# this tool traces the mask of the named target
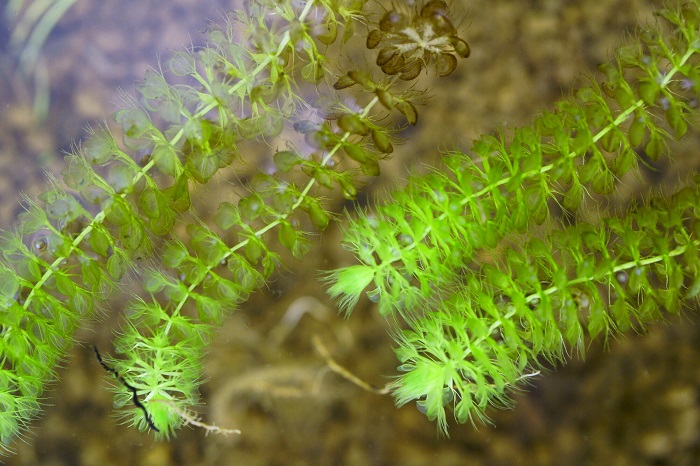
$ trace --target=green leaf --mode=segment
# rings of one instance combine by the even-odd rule
[[[321,231],[325,230],[329,223],[330,219],[329,215],[320,205],[315,199],[310,199],[308,203],[306,203],[305,207],[302,207],[308,214],[311,221],[316,228]]]
[[[88,162],[93,165],[102,165],[109,161],[118,151],[118,149],[115,141],[108,129],[101,127],[96,130],[92,131],[90,137],[83,143],[82,150],[83,155]]]
[[[632,170],[637,167],[637,155],[633,150],[629,149],[623,149],[619,154],[612,162],[610,165],[610,169],[615,176],[619,178]]]
[[[343,149],[348,156],[352,159],[361,164],[365,164],[369,162],[373,157],[358,144],[344,143],[343,145]]]
[[[115,121],[120,124],[123,132],[126,137],[137,139],[143,137],[147,132],[151,130],[153,126],[148,116],[144,111],[134,108],[117,111],[114,115]]]
[[[146,99],[151,100],[155,100],[168,95],[170,89],[168,84],[164,77],[156,71],[150,69],[145,72],[143,81],[139,84],[138,89],[139,93]]]
[[[317,62],[311,61],[302,68],[301,73],[302,76],[306,81],[314,84],[318,84],[325,74],[324,68]]]
[[[196,68],[195,59],[190,53],[182,51],[175,51],[168,61],[168,67],[173,74],[177,76],[187,76],[196,73]]]
[[[700,274],[697,274],[688,288],[683,299],[692,299],[700,294]]]
[[[287,172],[296,165],[302,162],[301,157],[296,152],[292,151],[281,151],[274,154],[273,160],[278,169],[283,172]]]
[[[639,94],[646,104],[650,106],[654,106],[657,104],[657,100],[660,93],[660,86],[653,80],[644,80],[638,85],[638,90]]]
[[[46,214],[48,218],[58,223],[61,229],[70,224],[80,217],[83,213],[83,209],[79,202],[72,196],[63,196],[48,204],[46,208]]]
[[[166,288],[168,282],[166,278],[159,272],[155,270],[148,269],[144,272],[143,281],[143,289],[149,293],[154,294],[159,292]]]
[[[160,236],[164,236],[172,233],[173,228],[175,224],[175,215],[167,206],[164,212],[161,216],[149,219],[149,225],[151,230],[155,235]]]
[[[116,193],[121,193],[130,192],[133,187],[134,179],[136,172],[133,166],[120,163],[113,163],[110,167],[107,180]]]
[[[660,157],[666,153],[667,151],[666,143],[662,137],[658,132],[654,131],[651,135],[650,139],[645,148],[646,153],[653,161],[657,161]]]
[[[141,246],[145,239],[145,234],[144,229],[139,220],[134,221],[120,226],[119,231],[119,239],[122,247],[129,252],[134,252]]]
[[[241,287],[232,281],[226,279],[218,278],[216,281],[215,289],[217,294],[220,298],[225,300],[232,305],[238,302],[240,297],[239,290]]]
[[[375,177],[380,175],[380,169],[378,161],[375,157],[371,156],[363,163],[362,163],[360,168],[365,175]]]
[[[103,229],[99,227],[94,227],[90,234],[90,244],[93,250],[94,251],[104,257],[108,257],[107,256],[108,251],[111,246],[111,240],[109,236],[105,233]]]
[[[257,193],[253,193],[248,196],[240,199],[238,207],[240,213],[243,218],[248,221],[251,221],[257,218],[264,210],[264,201]]]
[[[234,275],[234,281],[240,285],[243,293],[248,293],[259,286],[264,283],[264,279],[258,271],[240,256],[237,257],[233,256],[228,262],[228,267]]]
[[[333,183],[336,172],[326,166],[314,166],[312,170],[312,175],[314,179],[322,186],[328,189],[333,189],[334,183]]]
[[[649,322],[660,319],[662,315],[656,302],[652,299],[648,298],[643,301],[640,306],[638,313],[640,318],[644,321]]]
[[[5,266],[0,262],[0,297],[15,299],[16,295],[20,288],[19,281],[13,271],[3,267]]]
[[[241,224],[241,214],[238,208],[229,202],[222,202],[219,206],[218,210],[214,217],[214,222],[220,229],[227,230],[234,226]]]
[[[647,129],[647,122],[645,117],[635,117],[632,122],[628,131],[629,133],[629,139],[631,147],[637,147],[643,142],[646,135]]]
[[[677,139],[681,139],[686,133],[688,129],[688,126],[684,116],[683,111],[679,104],[675,101],[671,101],[668,109],[666,112],[666,118],[669,124],[674,131]]]
[[[119,253],[114,253],[108,258],[107,263],[107,270],[111,278],[116,281],[120,281],[127,271],[128,269],[127,263],[124,257]]]
[[[162,143],[155,146],[151,154],[151,155],[155,162],[157,168],[163,173],[172,177],[177,177],[182,170],[182,164],[176,151],[170,144]]]
[[[297,239],[296,233],[290,222],[283,221],[280,226],[278,234],[278,238],[281,244],[291,251],[294,250]]]
[[[389,154],[393,152],[393,147],[388,136],[382,131],[378,129],[372,129],[371,133],[374,145],[376,149],[380,152],[385,154]]]
[[[579,182],[575,182],[565,195],[563,199],[563,206],[567,209],[573,211],[577,210],[581,204],[584,198],[584,193],[583,188]]]
[[[328,293],[332,298],[336,299],[340,298],[339,306],[347,315],[353,310],[366,287],[374,280],[376,272],[376,268],[371,266],[363,265],[354,265],[331,272],[326,279],[329,282],[334,283],[327,289]]]
[[[245,255],[248,260],[253,264],[257,263],[263,255],[267,248],[259,238],[253,235],[248,235],[248,241],[244,248]]]
[[[363,136],[369,134],[369,128],[365,124],[360,116],[356,114],[343,114],[337,121],[338,126],[344,131],[351,134],[355,134]]]
[[[194,257],[197,257],[209,266],[218,265],[228,250],[225,244],[220,240],[218,236],[209,231],[202,229],[201,233],[195,235],[194,234],[190,242]],[[188,232],[191,232],[189,227],[193,225],[188,225]]]
[[[392,110],[394,107],[394,98],[392,93],[385,89],[377,88],[375,92],[381,104],[388,110]]]
[[[197,293],[194,297],[199,319],[204,323],[213,323],[217,325],[220,325],[223,319],[223,309],[221,305],[217,300]]]
[[[164,195],[160,191],[149,186],[144,189],[139,196],[138,202],[142,212],[148,217],[152,219],[164,215],[168,208],[168,202]]]
[[[618,328],[621,332],[625,332],[630,329],[631,325],[631,321],[630,317],[631,313],[631,309],[629,309],[629,306],[624,299],[618,298],[614,303],[611,309],[612,313]]]
[[[579,178],[582,183],[588,183],[597,176],[604,170],[604,166],[599,157],[595,156],[589,159],[585,164],[578,167],[578,172]]]
[[[163,261],[166,266],[172,268],[176,268],[180,266],[183,262],[189,256],[188,251],[186,247],[183,242],[177,241],[171,241],[167,243],[163,252]]]
[[[191,203],[189,189],[189,177],[183,172],[177,179],[174,185],[163,190],[163,194],[170,200],[170,205],[174,211],[181,213],[185,212],[190,209]]]
[[[86,284],[90,285],[92,290],[97,290],[101,288],[103,283],[103,275],[99,265],[96,261],[92,260],[87,261],[82,263],[81,268],[81,272],[83,280]]]
[[[190,156],[187,161],[188,173],[197,181],[203,184],[207,183],[212,176],[219,170],[219,161],[214,153],[209,150],[198,150]]]
[[[354,81],[359,84],[367,90],[373,91],[376,87],[370,75],[364,71],[358,70],[351,70],[347,75]]]
[[[615,188],[615,182],[613,174],[610,170],[605,169],[597,174],[592,181],[591,185],[594,191],[594,192],[602,194],[610,194],[614,192]]]
[[[620,147],[623,137],[621,133],[615,129],[611,129],[603,135],[603,136],[600,140],[601,147],[607,152],[614,153],[618,151]]]
[[[345,199],[354,200],[357,195],[357,189],[354,184],[352,180],[342,177],[338,180],[341,186],[343,196]]]

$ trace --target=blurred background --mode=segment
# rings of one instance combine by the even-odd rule
[[[111,304],[112,311],[79,334],[80,341],[59,373],[62,380],[47,391],[47,409],[14,455],[1,460],[10,465],[473,465],[700,465],[700,319],[694,309],[650,328],[647,334],[589,343],[586,361],[576,359],[537,378],[526,392],[514,393],[515,410],[489,412],[495,425],[451,425],[449,440],[411,404],[396,410],[392,398],[363,391],[325,368],[325,360],[313,349],[312,338],[318,335],[338,362],[371,384],[383,385],[397,372],[386,323],[366,300],[347,321],[340,317],[317,280],[318,271],[348,264],[351,258],[339,248],[340,232],[332,225],[302,262],[291,262],[270,284],[230,317],[221,329],[207,359],[201,414],[206,422],[242,430],[242,436],[205,436],[203,430],[184,428],[171,443],[154,441],[151,435],[118,423],[108,387],[116,381],[98,365],[90,346],[95,343],[109,353],[111,329],[119,326],[119,303]],[[8,229],[20,211],[20,192],[34,197],[46,188],[45,170],[58,175],[63,168],[62,155],[82,137],[87,123],[103,120],[123,104],[134,83],[171,51],[202,43],[202,31],[237,5],[225,0],[178,0],[145,2],[138,0],[9,0],[0,32],[0,227]],[[412,169],[439,161],[439,149],[466,149],[477,135],[525,125],[538,113],[577,86],[577,78],[600,63],[639,25],[653,20],[652,13],[663,1],[639,0],[454,0],[461,36],[471,45],[472,57],[461,61],[455,73],[435,83],[429,75],[422,83],[429,89],[430,105],[419,109],[420,123],[404,133],[411,143],[397,147],[392,161],[382,167],[384,177],[367,188],[377,194],[401,183]],[[662,162],[640,179],[626,180],[619,199],[623,203],[686,180],[677,167],[687,172],[700,166],[696,134],[673,146],[676,172]],[[221,185],[203,190],[208,198]]]

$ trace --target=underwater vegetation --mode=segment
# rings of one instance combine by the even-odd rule
[[[509,406],[508,393],[537,375],[542,362],[564,362],[570,349],[583,353],[587,340],[637,329],[695,303],[700,292],[699,177],[693,172],[679,189],[593,221],[580,216],[591,205],[603,205],[625,176],[669,155],[668,141],[683,139],[696,122],[694,113],[700,88],[700,3],[693,1],[658,10],[658,23],[644,27],[576,90],[520,129],[476,138],[469,152],[447,152],[428,173],[412,175],[403,187],[379,198],[375,205],[348,215],[330,211],[325,198],[335,189],[351,202],[393,153],[404,126],[420,124],[421,75],[450,76],[470,54],[470,46],[453,20],[453,7],[442,0],[384,6],[360,0],[255,1],[228,13],[225,24],[208,29],[205,47],[175,52],[163,63],[164,71],[147,71],[132,105],[113,113],[122,135],[115,135],[106,124],[95,124],[65,159],[66,168],[37,199],[25,199],[26,210],[0,240],[0,440],[6,450],[40,413],[47,385],[56,379],[55,369],[75,342],[76,331],[107,311],[106,302],[117,294],[128,296],[123,323],[114,335],[114,356],[95,348],[98,361],[114,379],[115,402],[129,423],[160,438],[170,438],[186,423],[199,403],[207,347],[229,313],[269,280],[291,256],[302,259],[331,221],[342,222],[343,246],[355,255],[357,264],[320,274],[346,315],[366,296],[391,323],[400,374],[388,387],[399,405],[412,402],[446,434],[449,416],[462,423],[486,420],[489,405]],[[266,167],[252,177],[243,177],[235,202],[221,201],[211,222],[196,215],[191,198],[222,171],[235,173],[249,165]],[[363,59],[348,61],[343,51],[360,36]],[[247,149],[252,142],[269,149],[265,162]],[[273,139],[286,141],[283,150],[271,149]]]

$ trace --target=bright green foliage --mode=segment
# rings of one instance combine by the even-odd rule
[[[397,336],[400,370],[407,372],[395,382],[395,393],[399,405],[415,399],[430,419],[437,419],[442,429],[446,430],[446,407],[453,406],[457,421],[462,423],[483,416],[487,405],[507,405],[507,390],[525,379],[542,358],[550,361],[563,359],[568,345],[583,353],[585,336],[609,335],[661,318],[662,311],[678,313],[683,299],[693,294],[686,284],[700,280],[699,231],[700,179],[696,179],[695,187],[683,189],[668,202],[655,201],[623,218],[609,217],[596,226],[584,223],[554,231],[543,239],[533,238],[521,247],[509,247],[497,264],[483,264],[459,283],[448,297],[430,302],[430,311],[411,320],[411,328]],[[639,218],[649,219],[642,226]]]
[[[373,80],[373,70],[340,70],[341,54],[331,59],[323,54],[336,42],[346,43],[380,18],[361,0],[254,1],[246,2],[245,9],[230,12],[226,25],[211,27],[204,48],[173,53],[165,67],[181,84],[171,84],[164,72],[148,71],[139,86],[134,105],[112,115],[123,131],[120,142],[104,124],[90,130],[90,135],[67,156],[62,185],[58,181],[35,202],[28,200],[14,232],[1,234],[0,250],[0,442],[5,449],[37,414],[45,385],[55,378],[54,370],[74,342],[74,333],[126,278],[142,284],[142,292],[126,304],[125,321],[114,342],[116,357],[100,356],[100,362],[116,379],[116,405],[129,409],[133,424],[168,439],[184,422],[180,414],[197,405],[204,353],[216,326],[221,324],[227,313],[265,283],[281,262],[279,244],[298,259],[310,248],[309,234],[325,229],[333,216],[322,203],[323,189],[338,189],[348,199],[355,198],[361,176],[379,176],[381,160],[393,151],[387,115],[396,109],[412,124],[418,122],[412,83],[401,87],[396,79]],[[276,169],[256,175],[226,202],[222,202],[210,226],[190,209],[196,185],[210,183],[223,169],[234,180],[240,168],[265,165],[238,150],[242,142],[268,147],[277,136],[287,141],[287,147],[269,156]],[[321,78],[330,74],[361,76],[362,89],[346,90]],[[441,54],[455,54],[456,35],[454,28],[437,33]],[[427,20],[448,22],[446,10],[439,9]]]
[[[380,175],[381,161],[394,151],[390,113],[400,114],[412,126],[418,122],[416,78],[424,70],[446,77],[471,50],[453,27],[446,2],[436,0],[379,8],[365,0],[256,1],[229,13],[227,24],[210,28],[204,48],[174,53],[165,64],[166,73],[151,70],[143,78],[135,104],[112,115],[124,134],[118,139],[102,124],[68,156],[62,184],[57,181],[36,201],[29,201],[14,231],[1,233],[0,250],[0,442],[5,449],[39,412],[42,394],[74,340],[74,333],[125,280],[141,284],[142,291],[128,301],[112,353],[99,361],[117,378],[116,401],[136,427],[169,439],[185,421],[180,416],[198,404],[204,354],[215,330],[233,308],[266,283],[288,252],[299,259],[312,247],[309,235],[325,229],[333,217],[322,201],[325,190],[334,189],[353,200],[364,177]],[[470,154],[446,154],[443,168],[413,179],[374,213],[363,213],[346,227],[346,246],[356,253],[361,263],[332,273],[330,291],[349,312],[365,290],[383,314],[401,316],[406,322],[395,333],[402,373],[393,386],[399,405],[417,399],[418,407],[445,429],[450,406],[460,422],[482,417],[488,404],[508,404],[507,390],[528,378],[541,359],[562,360],[567,345],[582,351],[584,338],[636,328],[666,312],[678,312],[683,299],[695,299],[700,292],[698,249],[698,180],[666,201],[653,200],[623,216],[565,226],[550,220],[553,201],[574,215],[591,200],[587,193],[611,194],[618,178],[638,168],[640,147],[653,161],[666,155],[668,137],[682,138],[695,123],[690,114],[700,92],[698,1],[676,10],[661,10],[669,29],[642,31],[634,43],[617,51],[615,63],[601,67],[603,82],[592,82],[511,136],[479,138]],[[241,148],[278,146],[270,155],[267,170],[251,177],[220,204],[210,224],[190,208],[197,188],[222,175],[235,180],[247,166],[266,166]],[[348,66],[341,52],[358,35],[371,58],[366,70]],[[488,264],[473,261],[484,250],[494,257]],[[533,223],[548,227],[544,236],[531,235]],[[174,85],[165,74],[179,77]]]
[[[695,298],[700,289],[699,227],[700,177],[666,201],[655,199],[621,217],[604,218],[597,224],[578,222],[568,227],[550,218],[553,201],[574,215],[593,200],[589,193],[612,194],[620,177],[638,169],[640,149],[653,160],[666,155],[669,137],[682,138],[695,122],[690,113],[700,94],[700,20],[699,3],[695,1],[678,8],[659,11],[666,25],[640,31],[636,41],[616,51],[614,62],[601,66],[602,83],[591,79],[587,85],[510,136],[483,136],[474,142],[471,154],[445,154],[443,166],[424,176],[414,176],[372,212],[362,213],[345,227],[345,247],[354,252],[361,264],[330,273],[330,292],[348,313],[368,286],[367,297],[378,303],[380,313],[404,317],[395,335],[402,374],[393,385],[398,405],[416,400],[419,408],[446,433],[448,409],[452,408],[458,423],[484,417],[488,404],[507,405],[507,390],[523,382],[542,360],[562,360],[568,346],[583,352],[585,338],[638,328],[668,312],[677,313],[684,299]],[[480,251],[494,258],[486,263],[474,261]],[[543,237],[533,233],[535,224],[548,227]]]

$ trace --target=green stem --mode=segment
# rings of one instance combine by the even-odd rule
[[[660,262],[667,258],[672,258],[684,254],[690,244],[696,245],[696,247],[700,246],[700,240],[695,240],[690,243],[680,246],[671,251],[667,254],[645,258],[639,261],[630,261],[619,265],[613,268],[607,275],[614,274],[618,272],[628,270],[634,267],[644,266]],[[540,293],[536,293],[526,296],[526,302],[533,302],[540,298],[541,295],[550,295],[561,289],[557,286],[551,286]],[[601,277],[580,277],[567,281],[566,287],[589,281],[593,278],[603,278]]]

